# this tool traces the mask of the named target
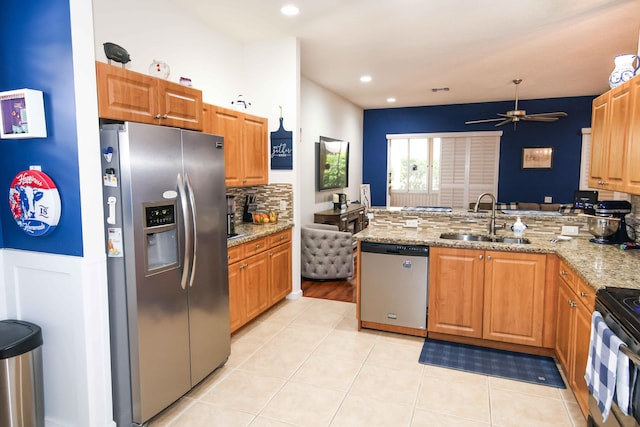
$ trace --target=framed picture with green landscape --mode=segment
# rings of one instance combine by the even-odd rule
[[[321,136],[319,141],[316,145],[316,178],[317,190],[320,191],[329,189],[344,188],[348,186],[349,158],[349,142],[345,141]]]

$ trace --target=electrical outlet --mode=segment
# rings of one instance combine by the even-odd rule
[[[552,197],[550,196],[545,196],[544,199],[544,203],[552,203]]]
[[[577,226],[562,226],[562,229],[561,234],[567,236],[575,236],[579,234],[579,227]]]
[[[413,228],[417,228],[418,226],[418,219],[407,219],[405,223],[405,227]]]
[[[287,207],[287,202],[285,200],[281,200],[280,203],[280,207],[279,205],[280,211],[286,211]]]

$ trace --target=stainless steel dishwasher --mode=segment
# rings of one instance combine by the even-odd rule
[[[361,291],[360,299],[361,321],[371,322],[426,330],[427,314],[429,247],[421,245],[410,245],[381,243],[362,241],[361,246]]]

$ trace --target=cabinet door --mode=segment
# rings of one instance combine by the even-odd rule
[[[584,414],[588,414],[588,399],[589,393],[584,377],[590,344],[590,336],[592,317],[592,310],[579,302],[573,309],[575,320],[575,331],[573,345],[573,354],[572,369],[569,380],[577,400]]]
[[[269,306],[268,285],[268,253],[264,252],[244,260],[245,267],[243,270],[243,277],[245,304],[247,319],[249,320],[255,317],[264,311]]]
[[[575,334],[575,316],[573,316],[574,311],[572,307],[573,297],[573,293],[568,284],[563,280],[559,279],[557,306],[556,337],[555,348],[556,356],[568,378],[570,375],[572,362],[571,357],[571,350],[573,343],[573,338]]]
[[[195,130],[203,130],[202,115],[202,91],[165,80],[156,79],[158,87],[159,109],[160,118],[159,123],[165,126],[170,126]]]
[[[230,315],[230,332],[232,333],[245,324],[247,316],[246,316],[244,291],[242,281],[243,262],[238,262],[233,264],[229,265],[228,273],[229,291]]]
[[[428,331],[477,338],[482,338],[483,305],[484,251],[433,247],[430,252],[430,261],[428,303]]]
[[[629,120],[629,137],[627,142],[626,165],[625,174],[624,191],[633,194],[640,194],[640,167],[637,166],[640,165],[640,76],[637,76],[628,82],[630,93],[630,98],[631,108]]]
[[[158,108],[156,81],[153,77],[131,71],[112,65],[96,61],[99,117],[125,121],[132,121],[152,124],[157,123],[156,116]]]
[[[270,304],[274,304],[287,296],[291,292],[292,286],[292,253],[291,244],[289,243],[273,247],[269,251],[269,298]]]
[[[623,190],[623,183],[626,166],[626,145],[629,131],[630,101],[630,84],[624,84],[610,91],[609,106],[609,117],[610,123],[608,126],[609,132],[607,148],[606,180],[608,189]]]
[[[602,188],[606,178],[606,167],[608,159],[608,139],[609,131],[608,127],[609,103],[609,92],[608,92],[593,100],[592,121],[592,131],[591,152],[589,178],[589,186],[593,188]]]
[[[268,171],[267,128],[267,119],[254,116],[245,115],[242,128],[243,136],[243,153],[242,157],[243,161],[243,186],[263,185],[268,183]]]
[[[227,187],[237,187],[243,185],[242,179],[242,125],[243,127],[242,113],[232,110],[219,107],[211,106],[210,118],[209,116],[211,133],[224,137],[225,177],[225,183]]]
[[[541,346],[543,331],[546,256],[537,254],[487,251],[485,263],[483,338],[498,341],[535,346]]]

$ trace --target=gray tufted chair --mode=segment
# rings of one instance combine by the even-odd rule
[[[302,277],[309,279],[350,279],[353,274],[353,258],[354,248],[352,234],[348,232],[340,232],[337,226],[325,224],[314,224],[303,225],[301,229],[302,264],[301,273]]]

